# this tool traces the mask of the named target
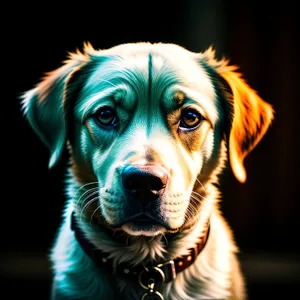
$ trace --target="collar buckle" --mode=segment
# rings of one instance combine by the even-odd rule
[[[156,288],[157,287],[160,287],[165,281],[165,275],[164,271],[157,266],[153,266],[149,267],[144,267],[138,276],[138,281],[140,285],[143,289],[148,289],[150,284],[154,284]]]
[[[174,280],[176,277],[176,272],[174,260],[170,260],[166,262],[158,265],[157,267],[161,269],[165,275],[165,281],[168,282]]]
[[[146,292],[142,295],[141,300],[164,300],[164,298],[161,293],[157,291],[157,287],[158,289],[165,281],[165,274],[162,269],[161,269],[157,266],[153,266],[149,267],[144,267],[140,273],[139,272],[138,280],[139,284],[142,288],[146,290]]]

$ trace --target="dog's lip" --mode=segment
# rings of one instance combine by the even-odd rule
[[[131,235],[137,235],[154,236],[160,233],[165,232],[166,228],[166,226],[157,220],[153,217],[146,214],[140,214],[136,216],[135,216],[129,220],[126,221],[121,227],[124,231]]]
[[[159,227],[157,226],[164,227],[168,227],[163,222],[154,217],[150,214],[146,213],[139,213],[123,221],[122,224],[118,224],[118,227],[120,227],[125,224],[130,224],[131,226],[143,228]]]

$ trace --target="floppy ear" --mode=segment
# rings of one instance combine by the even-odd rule
[[[225,93],[225,97],[232,108],[231,125],[229,132],[227,134],[227,140],[229,153],[229,159],[232,170],[236,178],[243,183],[246,179],[246,173],[243,162],[247,154],[255,147],[265,134],[270,125],[273,118],[274,111],[271,105],[262,100],[255,90],[254,90],[245,82],[240,73],[236,72],[237,67],[228,65],[228,61],[224,60],[219,61],[215,60],[213,51],[210,49],[206,52],[207,58],[207,63],[213,66],[217,72],[226,82],[230,88],[232,92]]]
[[[66,85],[72,74],[88,61],[88,57],[78,52],[69,55],[69,60],[65,61],[63,66],[47,74],[39,84],[33,89],[25,93],[22,97],[22,105],[26,116],[30,124],[35,131],[50,151],[50,155],[49,168],[53,167],[57,162],[63,151],[65,146],[67,133],[66,126],[65,115],[63,106],[63,102]],[[85,45],[85,50],[92,46],[88,45]]]

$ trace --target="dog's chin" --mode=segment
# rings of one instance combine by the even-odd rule
[[[121,220],[117,223],[113,224],[106,222],[109,226],[109,227],[115,231],[121,231],[127,234],[127,235],[136,237],[139,236],[149,237],[153,237],[163,234],[161,235],[178,232],[178,228],[173,229],[167,221],[160,217],[155,217],[150,214],[141,213],[131,217],[124,219],[126,220]]]
[[[156,236],[160,234],[162,234],[166,231],[166,227],[163,224],[152,217],[147,216],[147,215],[142,214],[130,219],[121,226],[121,229],[129,235],[134,236],[144,236],[151,237]]]
[[[143,236],[152,237],[156,236],[160,234],[164,234],[166,232],[166,228],[161,225],[157,224],[139,224],[132,222],[128,222],[130,223],[126,223],[121,226],[121,229],[129,235],[134,236]]]

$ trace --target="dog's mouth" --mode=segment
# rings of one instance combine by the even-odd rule
[[[148,216],[146,215],[139,215],[139,216],[132,219],[131,218],[131,222],[137,226],[149,226],[154,225],[152,224],[157,222]]]
[[[131,218],[125,222],[121,225],[121,229],[127,233],[127,234],[135,236],[155,236],[163,233],[167,230],[166,225],[162,222],[156,219],[151,216],[145,214],[141,214],[132,218]]]

